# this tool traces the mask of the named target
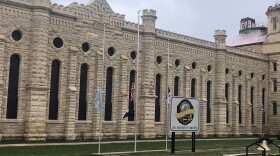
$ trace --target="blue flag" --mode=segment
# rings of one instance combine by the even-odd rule
[[[100,86],[97,92],[96,96],[94,100],[94,104],[96,108],[99,113],[102,111],[103,107],[102,102],[101,104],[102,92],[102,86]]]

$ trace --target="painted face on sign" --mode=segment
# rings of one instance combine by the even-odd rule
[[[195,112],[194,108],[191,103],[188,100],[184,99],[186,100],[182,100],[177,107],[177,112],[176,117],[180,124],[181,123],[183,125],[187,125],[192,122],[194,116],[194,112]]]

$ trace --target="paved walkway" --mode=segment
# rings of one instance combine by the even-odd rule
[[[93,142],[70,142],[52,143],[28,143],[10,144],[6,144],[4,143],[0,144],[0,147],[18,147],[35,146],[57,146],[62,145],[60,146],[71,145],[88,145],[97,144],[99,143],[95,141]],[[259,138],[218,138],[216,139],[195,139],[198,140],[256,140]],[[120,141],[101,141],[101,144],[121,143],[132,143],[135,141],[133,140],[122,140]],[[137,142],[164,142],[167,140],[137,140]],[[189,141],[192,139],[176,139],[176,141]],[[170,139],[167,141],[171,141]]]

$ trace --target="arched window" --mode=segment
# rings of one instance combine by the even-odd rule
[[[208,81],[207,84],[207,123],[211,123],[211,89],[212,91],[211,86],[211,81]]]
[[[106,87],[106,92],[105,109],[105,121],[111,121],[112,119],[112,96],[113,74],[113,69],[114,68],[111,67],[107,68]]]
[[[161,76],[162,75],[158,74],[156,76],[156,94],[157,98],[155,100],[155,122],[159,122],[160,120],[160,101],[161,97],[160,99],[161,95],[160,97],[161,93]]]
[[[239,109],[239,124],[242,124],[242,112],[241,108],[242,104],[242,87],[243,86],[239,85],[238,90],[238,95]]]
[[[226,123],[229,123],[229,85],[230,84],[226,83],[225,88],[225,98],[227,103],[226,106]]]
[[[251,87],[251,97],[250,95],[251,99],[250,97],[251,107],[251,124],[254,124],[254,110],[253,112],[254,104],[254,87]]]
[[[193,78],[191,81],[191,97],[195,97],[195,89],[196,83],[196,79]]]
[[[265,91],[266,91],[264,87],[262,90],[262,124],[265,124]]]
[[[81,68],[80,77],[80,84],[79,101],[79,107],[78,120],[86,120],[87,104],[87,82],[88,68],[87,64],[82,64]]]
[[[135,102],[133,98],[131,96],[131,88],[133,83],[135,83],[135,73],[137,73],[133,70],[131,70],[130,74],[129,89],[129,103],[128,108],[130,113],[131,110],[133,113],[134,109],[134,102]],[[128,121],[134,121],[134,116],[129,115],[128,117]]]
[[[52,60],[51,76],[50,91],[49,108],[49,120],[57,120],[58,118],[58,100],[59,82],[60,64],[58,60],[54,60],[53,62]]]
[[[174,80],[174,96],[179,96],[179,78],[177,75]]]
[[[18,98],[18,86],[19,76],[20,58],[16,55],[15,54],[11,56],[10,61],[9,77],[8,94],[7,107],[7,111],[6,118],[9,119],[15,119],[17,118]]]

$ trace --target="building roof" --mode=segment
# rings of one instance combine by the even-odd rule
[[[260,31],[255,31],[250,33],[244,34],[240,34],[235,37],[227,39],[226,41],[226,45],[229,46],[234,47],[236,46],[247,45],[261,43],[263,43],[265,40],[267,36],[267,34],[259,30]]]

